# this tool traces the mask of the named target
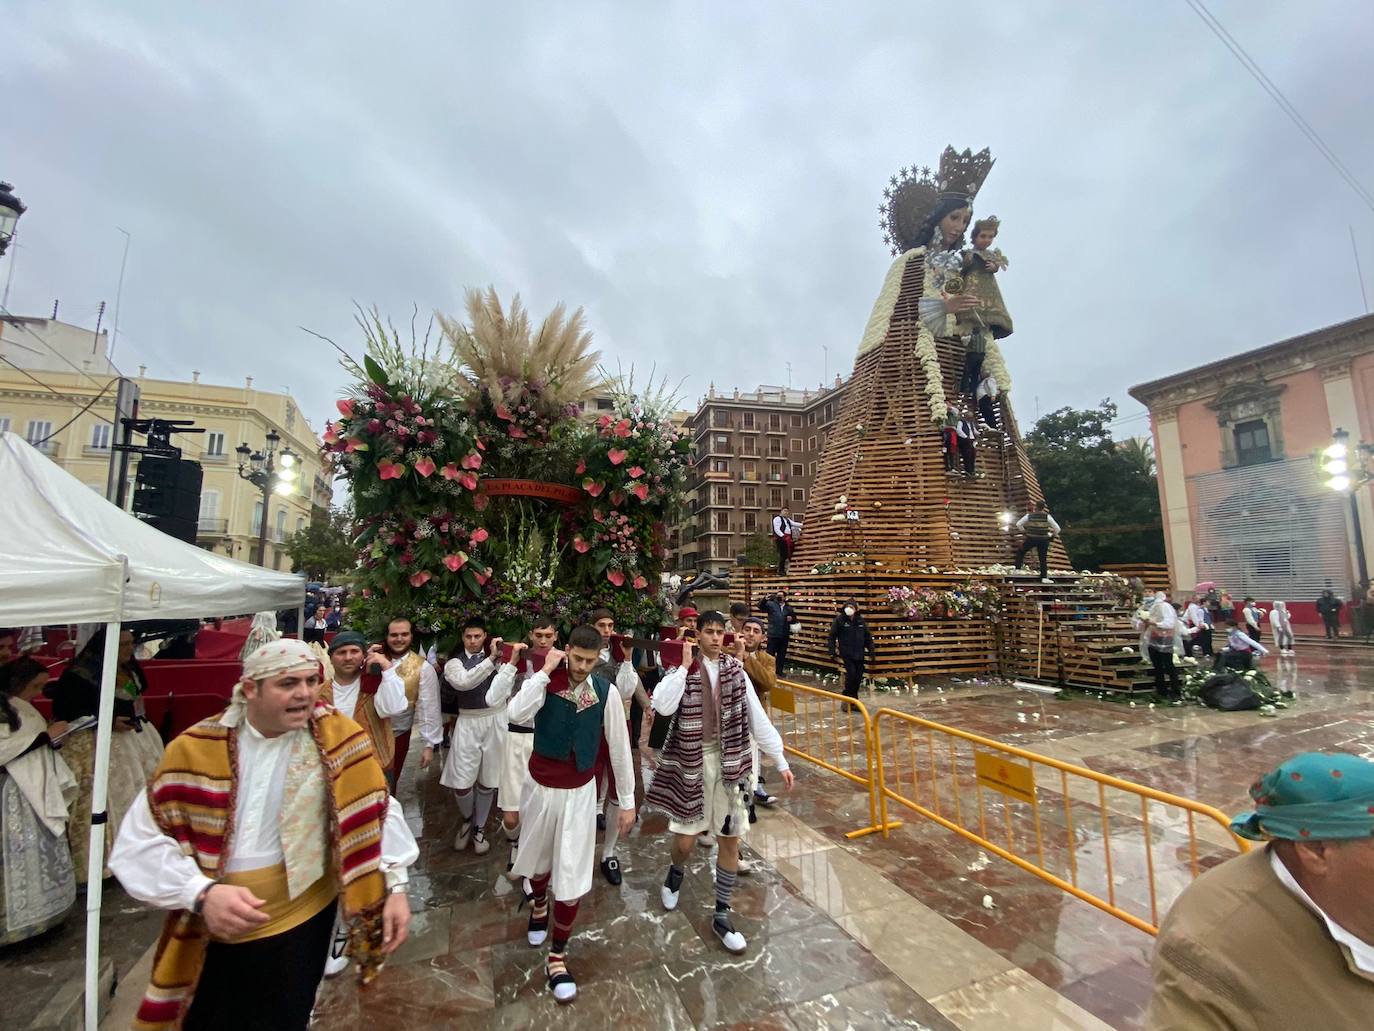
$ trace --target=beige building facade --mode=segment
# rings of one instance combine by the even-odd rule
[[[292,563],[283,546],[288,537],[328,511],[332,495],[331,476],[321,463],[318,436],[290,395],[254,389],[251,377],[241,387],[201,383],[196,372],[188,382],[148,378],[143,368],[133,380],[140,390],[139,417],[190,420],[207,432],[172,436],[184,458],[200,462],[203,471],[198,540],[201,547],[254,563],[263,508],[261,491],[239,476],[236,449],[242,442],[260,451],[270,430],[275,430],[298,457],[301,472],[292,495],[268,495],[266,566],[289,571]],[[5,320],[5,363],[0,363],[0,429],[21,436],[100,495],[105,496],[114,432],[115,375],[101,354],[99,364],[86,353],[92,333],[46,320]],[[24,340],[24,347],[42,348],[46,364],[33,368],[23,365],[24,348],[10,348],[11,339]],[[138,458],[131,455],[125,507],[131,506]],[[79,344],[76,354],[62,347],[69,340]]]

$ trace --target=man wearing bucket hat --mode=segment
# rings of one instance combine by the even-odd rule
[[[386,957],[405,940],[411,913],[406,899],[407,869],[420,854],[399,803],[388,795],[382,768],[359,724],[320,701],[320,663],[310,646],[293,639],[265,643],[244,660],[243,675],[225,712],[199,722],[172,741],[148,785],[122,823],[109,864],[131,896],[170,911],[134,1027],[142,1029],[274,1028],[305,1031],[319,983],[336,914],[347,934],[361,984],[373,980]]]
[[[1348,754],[1304,753],[1289,759],[1257,781],[1249,790],[1257,808],[1231,822],[1233,832],[1267,845],[1231,859],[1202,875],[1181,894],[1161,926],[1153,960],[1154,992],[1146,1024],[1150,1031],[1291,1028],[1352,1029],[1370,1027],[1374,1019],[1374,762]]]

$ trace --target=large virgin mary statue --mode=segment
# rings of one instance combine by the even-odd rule
[[[918,307],[922,324],[932,337],[960,338],[967,347],[988,348],[992,357],[991,339],[1004,337],[1011,332],[1011,320],[990,278],[996,270],[987,252],[968,245],[965,237],[973,216],[973,201],[994,162],[987,148],[975,154],[947,147],[941,157],[938,170],[909,168],[889,181],[883,213],[884,239],[895,256],[859,347],[860,356],[883,342],[909,261],[923,260],[925,269]],[[977,277],[989,279],[990,290],[974,288]],[[996,219],[990,219],[981,225],[990,225],[995,233]],[[1000,354],[994,362],[1000,368]]]

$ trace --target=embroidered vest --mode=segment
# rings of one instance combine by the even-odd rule
[[[706,720],[703,691],[711,690],[699,662],[694,663],[687,676],[686,688],[670,728],[651,787],[645,798],[645,804],[657,805],[679,822],[692,822],[701,818],[704,812],[703,769],[703,740]],[[742,664],[731,656],[721,654],[718,670],[719,686],[716,710],[723,782],[728,786],[746,783],[752,779],[753,770],[747,694],[748,684]]]
[[[549,692],[543,705],[535,716],[533,750],[540,755],[556,761],[573,761],[578,771],[584,773],[595,765],[603,738],[604,705],[612,684],[594,674],[589,678],[596,696],[595,702],[579,710],[569,694]]]
[[[385,768],[389,768],[394,760],[395,741],[389,718],[382,718],[376,711],[375,694],[364,693],[360,688],[352,719],[366,731],[371,741],[379,763]],[[333,707],[333,681],[329,680],[325,683],[318,697],[319,702]]]
[[[340,914],[349,931],[354,959],[359,963],[359,984],[370,983],[382,967],[382,913],[386,898],[384,877],[380,868],[382,826],[389,796],[381,766],[373,760],[370,740],[353,721],[317,703],[309,725],[330,786],[327,816],[332,855],[330,865],[339,885]],[[222,726],[217,715],[195,725],[171,742],[148,787],[151,811],[162,832],[175,840],[208,878],[221,878],[231,847],[237,786],[237,730]],[[209,936],[203,920],[185,909],[168,914],[155,955],[152,976],[133,1025],[140,1031],[178,1028],[201,975]]]
[[[441,689],[441,708],[445,714],[456,714],[465,709],[486,709],[485,697],[496,672],[495,666],[492,673],[485,678],[481,685],[473,690],[461,692],[449,685],[446,678],[442,678]],[[487,658],[484,652],[471,657],[465,650],[455,656],[466,669],[471,670]]]

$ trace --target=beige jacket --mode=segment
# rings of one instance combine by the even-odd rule
[[[1271,867],[1267,848],[1256,848],[1205,873],[1183,892],[1162,923],[1153,958],[1154,992],[1145,1025],[1148,1031],[1364,1031],[1374,1026],[1374,977],[1358,971],[1348,950],[1331,938],[1323,921],[1280,883]]]

